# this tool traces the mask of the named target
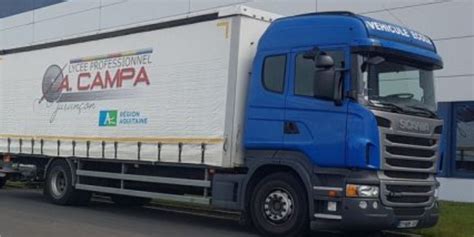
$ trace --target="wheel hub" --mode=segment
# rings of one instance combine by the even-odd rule
[[[264,212],[267,219],[274,223],[280,223],[286,221],[293,213],[294,208],[293,205],[293,199],[291,195],[287,192],[283,190],[275,190],[270,192],[265,199],[264,206]]]
[[[53,195],[57,197],[61,197],[65,194],[67,182],[66,184],[66,177],[64,172],[60,171],[57,171],[52,174],[51,183],[51,187]]]

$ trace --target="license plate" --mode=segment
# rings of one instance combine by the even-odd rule
[[[404,220],[399,222],[397,227],[400,228],[413,228],[417,226],[419,222],[418,220]]]

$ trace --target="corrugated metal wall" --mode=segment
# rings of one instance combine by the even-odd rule
[[[8,17],[14,15],[29,11],[40,8],[45,7],[63,2],[65,0],[1,0],[0,3],[0,18]]]
[[[415,29],[432,37],[445,61],[445,69],[437,73],[437,91],[439,101],[445,101],[474,100],[474,1],[466,0],[295,0],[70,0],[65,2],[0,19],[0,48],[10,48],[22,46],[79,35],[95,33],[114,28],[132,24],[141,23],[158,19],[220,6],[245,3],[245,5],[270,11],[285,15],[290,15],[307,12],[338,10],[347,10],[406,26]],[[45,0],[26,0],[30,1],[47,1]]]

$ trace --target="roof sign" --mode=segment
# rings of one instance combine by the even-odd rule
[[[380,38],[388,39],[416,45],[416,46],[434,50],[435,48],[430,38],[425,35],[415,31],[404,27],[392,24],[366,17],[362,17],[368,31],[369,35]]]

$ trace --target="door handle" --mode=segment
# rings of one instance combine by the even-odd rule
[[[284,124],[284,133],[287,134],[299,134],[299,130],[296,122],[289,121],[285,121]]]

